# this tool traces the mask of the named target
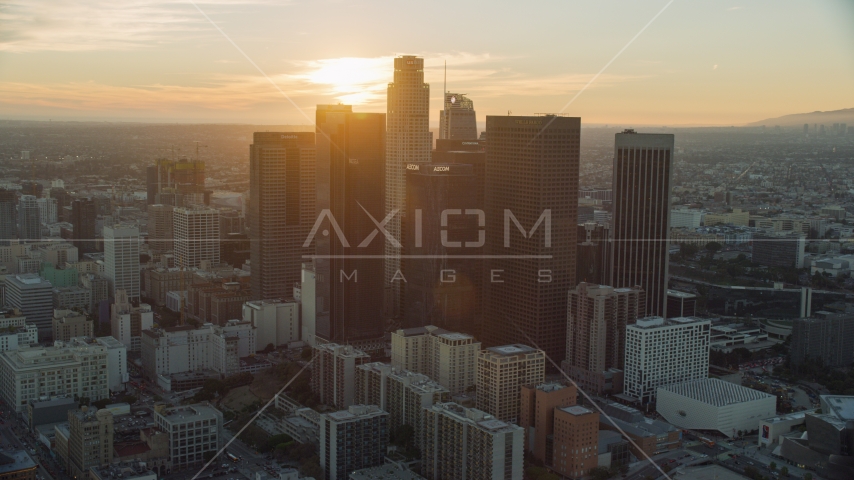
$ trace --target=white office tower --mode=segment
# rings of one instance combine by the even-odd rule
[[[138,307],[134,307],[130,302],[127,293],[121,289],[116,292],[115,304],[111,305],[111,332],[113,337],[126,346],[128,350],[133,352],[140,350],[140,346],[142,331],[153,328],[153,312],[149,304],[142,304]]]
[[[473,336],[449,331],[430,325],[429,326],[397,330],[391,334],[392,351],[391,362],[392,366],[400,370],[406,370],[426,375],[450,391],[452,395],[464,394],[469,387],[476,385],[477,379],[477,357],[482,345]]]
[[[270,343],[275,347],[300,340],[300,304],[295,301],[284,302],[277,300],[255,301],[246,302],[242,308],[242,315],[243,321],[251,323],[256,329],[259,346],[262,350]]]
[[[50,338],[52,334],[53,308],[53,285],[48,281],[43,279],[36,274],[30,273],[28,274],[6,275],[5,286],[5,296],[6,306],[19,309],[26,318],[38,327],[40,338],[45,339]]]
[[[623,393],[645,404],[655,401],[657,387],[708,377],[709,367],[710,321],[689,317],[679,317],[665,320],[660,317],[649,317],[637,320],[636,324],[626,326],[626,343]]]
[[[127,362],[127,347],[112,336],[105,337],[99,337],[95,339],[96,343],[105,347],[107,352],[107,368],[108,386],[111,392],[125,391],[125,385],[129,380],[129,376]]]
[[[45,198],[38,198],[37,202],[40,214],[40,221],[45,224],[57,223],[57,198]]]
[[[431,406],[425,410],[424,446],[422,450],[422,475],[429,480],[454,479],[477,479],[490,480],[523,479],[523,459],[524,431],[522,427],[501,421],[480,410],[463,407],[455,403],[442,403]]]
[[[117,224],[113,226],[104,226],[103,230],[104,246],[105,276],[110,280],[110,295],[116,297],[116,290],[124,290],[131,302],[138,301],[140,297],[140,234],[137,226]]]
[[[38,201],[36,197],[31,195],[22,195],[19,200],[18,207],[19,233],[19,238],[25,242],[33,242],[41,239],[41,218]]]
[[[173,209],[173,226],[174,248],[176,263],[176,267],[183,268],[198,268],[201,262],[206,260],[217,265],[220,261],[220,215],[218,210],[198,205],[187,207],[181,207]]]
[[[429,162],[432,148],[432,140],[429,128],[429,84],[424,83],[424,59],[413,56],[402,56],[394,59],[394,81],[388,85],[387,96],[386,163],[386,212],[371,213],[380,220],[395,211],[385,228],[398,243],[386,240],[386,283],[389,287],[386,299],[387,314],[395,315],[399,313],[402,287],[399,273],[402,242],[402,225],[406,202],[406,165],[412,163]],[[385,240],[378,238],[373,241]]]

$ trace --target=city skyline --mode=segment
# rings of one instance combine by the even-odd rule
[[[430,25],[441,24],[450,16],[482,19],[483,11],[463,4],[419,13],[419,23],[397,21],[395,10],[342,5],[341,14],[307,29],[304,21],[319,20],[329,5],[274,5],[262,0],[218,0],[198,5],[155,1],[84,5],[59,4],[39,9],[39,2],[10,2],[0,34],[0,88],[10,94],[0,101],[0,115],[9,118],[221,123],[312,124],[315,104],[349,103],[366,112],[384,112],[384,88],[392,79],[386,67],[397,55],[409,53],[425,58],[425,81],[433,85],[430,101],[431,128],[438,128],[445,62],[448,66],[448,90],[466,93],[478,104],[480,129],[487,114],[557,112],[608,64],[566,113],[585,118],[585,124],[684,125],[737,125],[786,114],[839,109],[854,105],[853,94],[844,87],[854,75],[854,63],[844,50],[852,36],[843,19],[852,17],[854,6],[837,0],[809,6],[794,3],[697,5],[661,0],[622,5],[544,4],[535,12],[551,11],[534,19],[511,8],[488,11],[486,22],[471,21],[454,36],[432,38]],[[392,47],[377,34],[361,36],[345,45],[328,41],[349,13],[369,29],[383,29],[396,39]],[[281,32],[259,35],[254,28],[278,21]],[[583,48],[552,49],[542,45],[575,45]],[[788,30],[802,32],[802,36],[787,35]]]

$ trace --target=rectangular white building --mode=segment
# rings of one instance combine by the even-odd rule
[[[127,359],[127,347],[112,336],[105,337],[99,337],[95,339],[96,343],[105,347],[107,354],[107,368],[108,386],[111,392],[125,391],[125,383],[129,382],[129,377]]]
[[[701,225],[703,218],[704,212],[694,209],[673,209],[671,212],[671,228],[679,228],[696,229]]]
[[[258,346],[262,349],[271,343],[277,346],[300,340],[300,303],[295,301],[267,300],[269,301],[254,301],[246,302],[243,306],[243,320],[250,323],[256,328],[257,336],[260,340]]]
[[[74,338],[69,343],[57,342],[51,347],[34,347],[4,352],[0,353],[0,394],[7,403],[18,411],[23,411],[29,401],[45,396],[49,397],[66,395],[71,396],[86,397],[93,401],[109,397],[108,377],[104,373],[107,369],[107,348],[101,345],[89,342],[82,338]]]
[[[139,300],[140,294],[140,265],[139,261],[140,249],[140,235],[138,227],[131,225],[104,226],[103,230],[104,248],[105,276],[110,280],[110,294],[115,298],[117,290],[124,290],[131,301]]]
[[[774,416],[776,412],[776,396],[717,379],[706,378],[664,386],[657,389],[656,410],[666,421],[679,428],[698,430],[715,430],[731,438],[737,436],[738,432],[749,432],[758,429],[761,420]]]
[[[679,317],[666,320],[660,317],[648,317],[637,320],[636,324],[626,326],[626,344],[623,393],[634,398],[643,404],[655,401],[657,388],[664,385],[707,378],[709,369],[710,321],[687,317]]]
[[[153,311],[150,305],[142,303],[138,307],[134,307],[130,302],[129,298],[125,291],[119,289],[116,293],[115,302],[111,307],[111,333],[113,337],[126,346],[129,351],[139,351],[141,347],[141,341],[142,331],[153,328]]]
[[[187,207],[176,207],[173,211],[173,236],[176,266],[180,268],[198,268],[201,262],[206,260],[215,265],[220,262],[220,214],[218,210],[198,205]]]

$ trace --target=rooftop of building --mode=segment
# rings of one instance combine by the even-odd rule
[[[568,413],[575,416],[580,416],[595,413],[591,410],[581,406],[575,405],[576,406],[563,407],[559,409],[562,411]]]
[[[601,454],[608,451],[608,445],[617,443],[624,442],[623,436],[618,432],[610,430],[598,430],[598,450]]]
[[[408,328],[406,329],[398,329],[395,333],[398,335],[406,337],[424,335],[432,334],[433,335],[439,335],[449,333],[454,333],[435,326],[429,325],[430,326]]]
[[[459,422],[466,423],[476,426],[491,433],[511,432],[522,428],[516,425],[507,423],[496,418],[481,410],[474,408],[467,408],[453,402],[446,402],[444,403],[437,403],[428,408],[438,412],[442,412],[454,418]]]
[[[349,477],[350,480],[420,480],[425,478],[408,469],[402,467],[392,463],[376,467],[366,468],[352,472]]]
[[[506,345],[486,348],[486,350],[495,354],[505,356],[512,356],[539,352],[539,350],[529,346],[521,344],[509,344],[511,345]]]
[[[854,420],[854,396],[838,395],[821,395],[820,399],[822,407],[822,411],[828,410],[828,413],[832,413],[838,418],[845,421]]]
[[[548,383],[543,383],[535,386],[535,389],[545,392],[554,392],[569,387],[563,383],[559,382],[546,382]]]
[[[328,343],[326,344],[319,344],[315,346],[316,350],[328,352],[340,357],[369,357],[369,355],[351,345],[341,345],[334,343]]]
[[[775,397],[774,395],[769,394],[729,382],[713,378],[707,378],[658,387],[659,392],[666,391],[714,406],[719,407]]]
[[[667,290],[667,295],[669,296],[683,299],[696,298],[696,295],[690,293],[673,290]]]
[[[114,465],[95,467],[90,467],[90,472],[95,479],[102,480],[120,479],[124,480],[145,479],[156,479],[157,477],[153,471],[143,468],[138,462],[129,462],[124,465]]]
[[[70,397],[64,397],[62,398],[54,398],[46,400],[32,400],[28,403],[35,409],[48,408],[56,406],[65,405],[76,405],[79,403]]]
[[[795,412],[790,413],[785,415],[781,415],[761,420],[762,422],[770,424],[785,422],[795,420],[804,419],[807,413],[813,414],[817,411],[813,409],[814,410],[807,410]]]
[[[222,418],[222,414],[214,407],[207,403],[198,404],[169,408],[165,408],[159,413],[155,407],[155,415],[158,415],[170,423],[183,423],[186,421],[211,420]]]
[[[377,406],[373,405],[354,405],[345,410],[323,414],[323,415],[336,422],[341,422],[350,421],[384,415],[389,415]]]
[[[29,469],[34,469],[37,465],[25,450],[18,450],[5,453],[0,453],[0,475],[5,475],[22,470]]]
[[[636,323],[627,327],[629,328],[645,330],[680,325],[687,325],[701,323],[710,323],[710,320],[693,317],[677,317],[665,319],[657,316],[651,316],[637,319]]]

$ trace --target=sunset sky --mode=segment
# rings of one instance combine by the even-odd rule
[[[558,112],[610,61],[614,61],[565,111],[587,124],[684,125],[736,125],[785,114],[854,107],[854,2],[847,0],[779,0],[467,1],[207,0],[194,3],[189,0],[0,0],[0,119],[311,124],[316,103],[352,103],[361,111],[385,112],[386,84],[392,80],[392,57],[411,53],[426,58],[426,81],[431,84],[431,124],[438,124],[444,63],[448,63],[448,89],[471,96],[481,123],[486,115]],[[626,46],[646,25],[650,24],[630,45]]]

